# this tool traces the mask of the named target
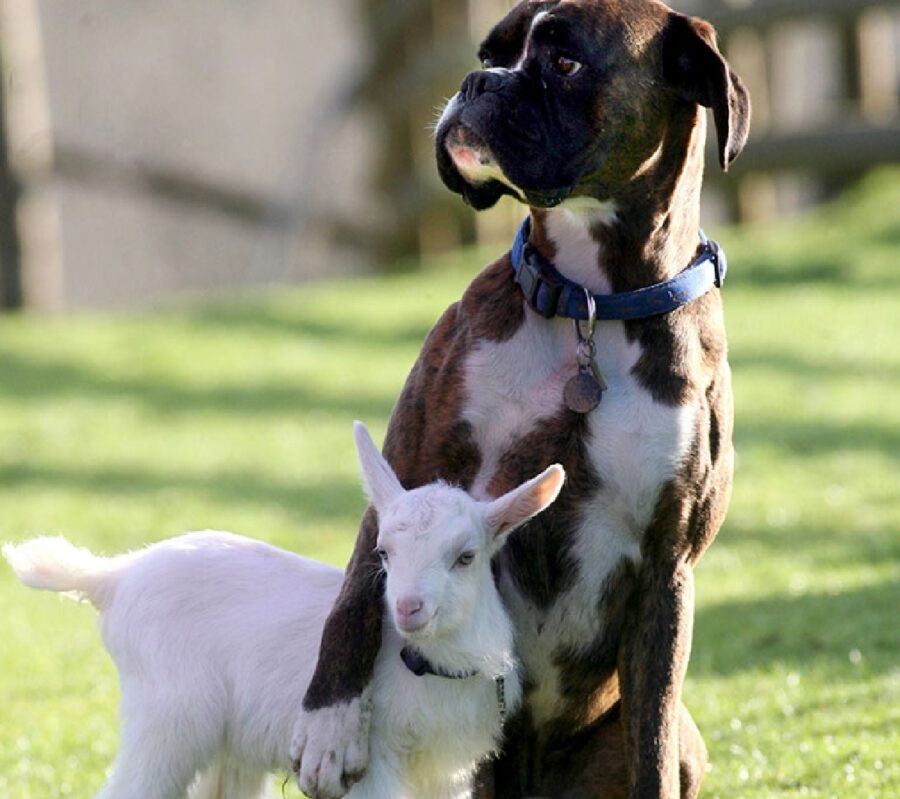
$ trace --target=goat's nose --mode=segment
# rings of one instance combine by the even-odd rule
[[[418,629],[424,625],[425,621],[423,611],[424,604],[422,598],[418,596],[407,596],[397,600],[395,605],[398,624],[404,631],[410,631]]]
[[[498,68],[489,70],[475,71],[466,76],[461,85],[460,92],[464,101],[469,102],[486,93],[496,91],[503,85],[510,71]]]

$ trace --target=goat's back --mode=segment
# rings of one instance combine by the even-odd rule
[[[324,622],[339,592],[343,571],[234,534],[208,531],[184,535],[157,544],[141,552],[119,578],[113,603],[101,614],[101,629],[107,647],[119,670],[125,702],[129,691],[150,694],[139,699],[147,707],[154,703],[153,693],[158,691],[169,706],[180,691],[186,706],[214,726],[227,720],[228,747],[266,768],[288,765],[287,749],[298,710],[315,665]]]

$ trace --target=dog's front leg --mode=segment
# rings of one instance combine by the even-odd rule
[[[694,602],[693,575],[690,565],[683,560],[655,562],[647,560],[642,569],[634,608],[623,641],[619,659],[619,671],[623,708],[623,720],[631,799],[676,799],[680,794],[678,730],[682,687],[690,652]]]
[[[369,730],[371,710],[371,686],[374,664],[381,642],[383,575],[376,552],[377,520],[374,510],[370,508],[363,518],[356,544],[338,599],[325,624],[316,669],[303,701],[303,707],[294,729],[291,756],[299,787],[312,799],[340,799],[365,772],[369,758]]]

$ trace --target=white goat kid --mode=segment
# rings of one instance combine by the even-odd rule
[[[226,533],[203,532],[184,535],[129,554],[102,559],[59,538],[40,538],[2,550],[21,581],[32,588],[70,592],[91,601],[99,610],[103,639],[117,667],[121,684],[121,744],[111,776],[97,799],[256,799],[264,794],[267,773],[289,768],[291,737],[302,738],[305,730],[295,726],[297,711],[312,675],[324,622],[342,583],[342,571],[253,540]],[[369,764],[365,777],[351,789],[347,799],[464,799],[476,764],[495,749],[502,731],[496,679],[501,677],[506,707],[515,707],[521,692],[513,661],[513,631],[493,582],[489,561],[513,529],[552,503],[565,477],[558,465],[492,502],[478,502],[461,490],[439,482],[406,492],[360,422],[356,424],[355,437],[367,493],[379,514],[379,546],[386,570],[386,608],[383,643],[376,663]],[[420,664],[430,663],[435,672],[468,675],[453,679],[428,674],[419,677],[404,665],[411,656]]]

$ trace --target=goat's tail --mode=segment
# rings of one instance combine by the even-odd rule
[[[85,549],[76,547],[62,537],[39,537],[20,544],[7,544],[3,546],[2,553],[22,583],[34,589],[69,593],[77,599],[87,599],[98,609],[104,608],[110,600],[118,558],[105,558],[97,556]]]

